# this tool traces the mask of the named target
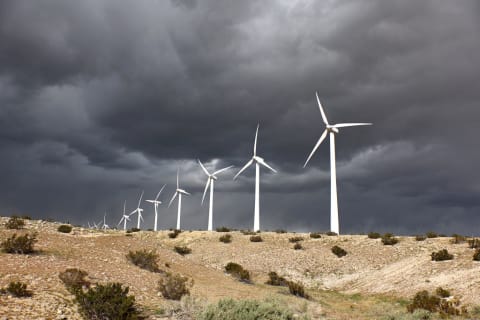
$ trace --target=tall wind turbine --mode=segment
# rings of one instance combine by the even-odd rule
[[[140,221],[143,221],[143,217],[142,214],[143,210],[144,209],[140,208],[141,201],[143,197],[144,191],[142,191],[141,196],[138,202],[137,208],[129,214],[132,215],[138,212],[137,225],[137,229],[140,229]]]
[[[154,226],[154,231],[157,231],[158,212],[158,205],[162,203],[161,201],[158,201],[159,196],[165,187],[167,185],[163,185],[163,186],[158,193],[154,200],[146,200],[146,201],[151,203],[154,204],[155,215]]]
[[[106,213],[105,211],[103,222],[102,228],[104,231],[108,229],[109,229],[108,223],[107,225],[106,222]]]
[[[372,123],[342,123],[338,124],[330,125],[328,121],[318,96],[318,92],[316,92],[316,97],[323,121],[326,127],[307,159],[303,167],[305,167],[315,152],[326,137],[328,132],[330,139],[330,155],[331,177],[331,216],[330,218],[331,226],[330,230],[338,234],[339,234],[339,226],[338,203],[337,194],[336,171],[335,146],[335,134],[339,133],[339,128],[348,127],[359,126],[372,125]]]
[[[178,194],[178,205],[177,220],[177,224],[176,229],[180,230],[180,226],[181,212],[182,195],[189,195],[191,194],[187,192],[179,187],[179,170],[177,170],[177,187],[174,195],[169,203],[168,207],[169,207],[177,196]]]
[[[212,174],[210,174],[200,160],[198,160],[199,163],[203,170],[207,176],[208,177],[204,192],[202,199],[202,206],[203,204],[207,190],[210,186],[210,195],[209,208],[208,227],[208,231],[212,231],[213,225],[212,221],[213,217],[213,197],[214,185],[214,181],[218,179],[216,175],[229,169],[233,167],[234,166],[229,166],[225,168],[216,171]]]
[[[256,171],[255,194],[254,222],[254,231],[260,231],[260,209],[259,205],[260,189],[260,164],[266,167],[272,171],[276,173],[277,171],[270,166],[265,162],[263,158],[259,157],[256,152],[258,132],[259,128],[258,124],[256,132],[252,158],[248,161],[246,165],[235,175],[234,180],[246,169],[255,162]]]
[[[127,228],[126,227],[127,221],[130,221],[129,215],[126,214],[126,201],[125,199],[124,206],[123,215],[121,219],[117,225],[117,226],[121,224],[123,220],[124,224],[124,230],[125,232]]]

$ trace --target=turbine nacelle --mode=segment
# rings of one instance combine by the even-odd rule
[[[180,193],[185,195],[189,195],[191,194],[182,189],[176,189],[176,193]]]
[[[339,129],[334,126],[336,125],[326,125],[326,129],[328,132],[339,133]]]
[[[260,157],[255,155],[255,156],[252,157],[253,160],[259,163],[264,163],[264,161],[265,163],[264,158]]]

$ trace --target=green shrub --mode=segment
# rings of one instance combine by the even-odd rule
[[[253,235],[250,237],[250,241],[253,242],[262,242],[263,240],[261,236],[259,235]]]
[[[446,298],[451,296],[450,291],[442,288],[443,287],[438,287],[435,292],[438,297],[442,298]]]
[[[238,264],[233,262],[229,262],[225,267],[225,271],[229,274],[241,281],[249,283],[250,281],[250,275],[249,271],[244,269],[241,265]]]
[[[332,253],[336,255],[336,256],[340,258],[346,255],[347,255],[347,253],[344,249],[336,245],[331,248]]]
[[[427,238],[437,238],[438,236],[438,234],[436,232],[430,231],[426,233]]]
[[[291,311],[287,309],[283,305],[273,301],[242,300],[222,299],[216,303],[207,306],[198,316],[198,320],[291,320],[296,319]]]
[[[280,234],[288,233],[287,232],[287,231],[283,229],[277,229],[273,232]]]
[[[189,279],[179,274],[166,273],[164,277],[162,277],[158,284],[160,292],[164,298],[172,300],[181,300],[182,296],[190,294],[189,289],[193,284],[193,280],[189,281]]]
[[[36,233],[31,234],[27,234],[17,237],[17,235],[15,234],[3,241],[0,245],[4,252],[8,253],[19,254],[28,254],[34,252],[34,245],[37,241],[36,237]]]
[[[86,288],[90,287],[90,282],[84,278],[89,274],[85,271],[77,268],[69,268],[59,274],[60,279],[69,290],[74,290],[74,291],[83,287],[87,287]]]
[[[329,231],[325,233],[327,234],[325,235],[330,236],[337,236],[338,234],[332,231]]]
[[[183,255],[190,254],[192,250],[189,248],[185,246],[175,246],[174,249],[174,251],[181,255]]]
[[[432,257],[432,261],[442,261],[451,260],[453,259],[453,255],[449,253],[448,252],[445,248],[437,252],[432,252],[431,257]]]
[[[266,284],[274,286],[287,286],[287,282],[288,282],[285,278],[280,276],[275,272],[271,271],[273,272],[269,272],[268,277],[269,275],[269,280],[267,280]]]
[[[474,249],[480,249],[480,239],[475,238],[468,240],[468,242],[469,248]]]
[[[452,236],[451,243],[454,244],[459,244],[463,243],[467,241],[466,237],[458,234],[452,234]]]
[[[391,233],[385,233],[382,237],[382,239],[381,240],[384,245],[396,245],[394,244],[398,243],[398,239],[394,237],[395,236]]]
[[[319,232],[314,232],[309,234],[310,238],[315,239],[321,238],[321,233]]]
[[[300,236],[297,236],[289,238],[289,242],[292,243],[294,243],[299,242],[304,240],[304,238]]]
[[[215,231],[220,232],[230,232],[231,230],[232,229],[223,226],[215,229],[217,230]]]
[[[377,239],[381,238],[381,234],[377,232],[369,232],[368,234],[368,238],[373,239]]]
[[[172,239],[176,238],[181,232],[181,230],[175,229],[173,229],[172,232],[168,233],[168,237]]]
[[[289,292],[293,295],[304,298],[308,299],[309,297],[309,296],[305,291],[303,284],[297,282],[289,281],[287,283],[289,290]]]
[[[75,301],[78,305],[80,314],[86,319],[113,319],[132,320],[139,319],[140,314],[135,305],[135,297],[128,295],[129,291],[128,287],[122,288],[121,283],[108,283],[104,285],[98,283],[94,288],[90,288],[86,291],[79,289],[75,291]]]
[[[127,259],[135,265],[143,269],[154,272],[159,272],[160,270],[158,265],[156,261],[158,258],[158,254],[152,250],[150,251],[143,249],[144,250],[131,251],[126,255]]]
[[[295,250],[299,250],[303,249],[303,246],[299,243],[298,242],[294,244],[293,249]]]
[[[476,261],[480,261],[480,249],[477,249],[473,255],[473,260]]]
[[[8,293],[13,296],[16,297],[22,298],[23,297],[30,297],[34,294],[29,290],[27,290],[27,284],[24,283],[19,281],[13,281],[9,283],[9,285],[5,288],[0,290],[3,293]]]
[[[22,229],[25,225],[25,224],[24,220],[16,216],[13,216],[9,218],[9,220],[5,223],[5,227],[8,229]]]
[[[426,236],[422,235],[416,235],[415,238],[416,241],[422,241],[426,240]]]
[[[60,225],[57,229],[58,232],[65,233],[70,233],[72,230],[72,226],[68,225],[67,225],[63,224],[65,225]]]
[[[232,236],[230,234],[226,234],[219,237],[219,241],[225,243],[230,243],[232,240]]]

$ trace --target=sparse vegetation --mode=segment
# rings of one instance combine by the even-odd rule
[[[215,231],[220,232],[231,232],[231,229],[224,226],[221,227],[215,229],[217,230]]]
[[[292,281],[288,281],[287,283],[289,290],[289,292],[293,295],[304,298],[309,299],[309,295],[305,292],[305,288],[304,288],[303,284],[296,282]]]
[[[241,281],[249,283],[250,281],[250,275],[249,271],[244,269],[241,265],[238,264],[233,262],[229,262],[225,267],[225,271],[229,274]]]
[[[280,276],[275,272],[271,271],[273,272],[269,272],[268,277],[269,275],[269,280],[267,280],[266,284],[274,286],[285,286],[289,285],[286,283],[288,282],[285,278]]]
[[[446,249],[443,249],[437,252],[432,252],[431,257],[432,257],[432,261],[442,261],[451,260],[453,259],[453,255],[449,253]]]
[[[226,234],[219,237],[219,241],[225,243],[230,243],[232,241],[232,237],[231,234]]]
[[[19,254],[28,254],[34,252],[34,245],[37,241],[36,237],[36,233],[31,234],[26,234],[18,237],[14,234],[1,243],[0,246],[4,252],[8,253]]]
[[[289,238],[289,242],[292,243],[296,243],[304,240],[304,238],[300,236],[296,236]]]
[[[287,231],[283,229],[277,229],[273,232],[280,234],[288,233],[287,232]]]
[[[256,235],[257,233],[253,231],[249,230],[241,230],[241,233],[244,235]]]
[[[174,251],[181,255],[184,255],[189,254],[193,251],[191,249],[185,246],[175,246],[174,249]]]
[[[5,223],[5,228],[10,229],[22,229],[25,225],[25,224],[24,220],[14,215],[15,216],[11,216],[9,220]]]
[[[381,234],[377,232],[369,232],[368,234],[368,238],[373,239],[377,239],[381,238]]]
[[[329,231],[325,233],[327,234],[325,235],[330,236],[337,236],[338,234],[332,231]]]
[[[381,240],[384,245],[396,245],[394,244],[398,243],[398,239],[391,233],[386,233],[382,236]]]
[[[86,271],[76,268],[69,268],[59,274],[59,278],[70,291],[74,291],[79,289],[83,287],[87,287],[86,288],[90,287],[90,283],[89,281],[84,278],[86,278],[88,274]]]
[[[429,238],[437,238],[438,236],[439,235],[435,232],[431,231],[427,232],[426,233],[426,237]]]
[[[437,288],[435,295],[434,294],[430,295],[428,291],[425,290],[417,292],[413,299],[411,303],[407,305],[408,312],[413,312],[418,309],[423,309],[432,312],[438,312],[442,318],[446,318],[451,315],[458,315],[467,314],[466,308],[460,305],[460,300],[456,298],[450,298],[450,292],[441,288]]]
[[[72,226],[70,225],[62,224],[64,225],[60,225],[57,229],[58,232],[65,233],[70,233],[72,230]]]
[[[309,234],[310,238],[315,239],[321,238],[321,233],[319,232],[314,232]]]
[[[473,260],[476,261],[480,261],[480,249],[477,249],[473,255]]]
[[[451,296],[450,291],[441,287],[438,287],[435,292],[438,297],[442,298],[446,298]]]
[[[469,248],[474,249],[480,249],[480,239],[474,238],[469,240],[468,239],[468,244]]]
[[[182,231],[177,229],[173,229],[172,232],[168,233],[168,237],[172,239],[177,238],[177,237]]]
[[[141,229],[134,227],[133,227],[129,229],[125,232],[129,233],[133,233],[141,231]]]
[[[33,295],[32,291],[28,290],[27,288],[27,284],[24,283],[19,281],[13,281],[9,283],[9,285],[5,288],[1,288],[0,291],[1,294],[9,294],[15,297],[21,298],[26,297],[30,297]]]
[[[299,250],[303,249],[303,245],[302,247],[301,243],[298,242],[294,244],[293,249],[295,250]]]
[[[158,284],[160,292],[164,298],[172,300],[181,300],[182,296],[190,294],[189,289],[193,284],[193,280],[189,281],[189,279],[179,274],[166,273],[165,277],[162,277]]]
[[[452,234],[452,238],[451,243],[455,244],[459,244],[463,243],[467,241],[467,238],[464,236],[457,234]]]
[[[336,256],[340,258],[348,254],[347,253],[343,248],[342,248],[336,245],[331,248],[332,253],[336,255]]]
[[[416,241],[422,241],[426,240],[426,236],[422,235],[416,235],[415,238]]]
[[[131,251],[126,255],[127,259],[135,265],[143,269],[153,272],[158,272],[160,271],[159,267],[157,263],[158,255],[155,251],[151,250],[151,251],[144,249],[143,250]]]
[[[139,319],[140,314],[135,305],[135,297],[127,294],[130,292],[128,287],[123,288],[120,283],[107,283],[106,285],[98,284],[94,287],[90,288],[86,291],[79,289],[75,291],[75,302],[77,302],[81,315],[86,319],[111,319],[134,320]]]
[[[250,237],[250,241],[253,242],[262,242],[263,240],[261,236],[259,235],[253,235]]]

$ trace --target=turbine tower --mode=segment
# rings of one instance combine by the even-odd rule
[[[105,211],[103,222],[102,228],[104,231],[108,229],[109,229],[108,223],[107,225],[106,222],[106,214],[107,214]]]
[[[234,166],[230,166],[216,171],[212,174],[210,174],[200,160],[198,158],[198,161],[203,170],[207,176],[208,177],[204,192],[202,199],[202,206],[203,204],[207,190],[210,186],[210,195],[209,208],[208,227],[208,231],[212,231],[213,229],[213,222],[212,224],[213,216],[213,197],[214,185],[214,181],[218,179],[216,175],[229,169],[233,167]]]
[[[331,215],[330,220],[331,226],[330,228],[332,232],[339,234],[339,226],[338,203],[337,194],[336,171],[335,144],[335,134],[339,133],[339,128],[348,127],[359,126],[372,125],[372,123],[342,123],[338,124],[330,125],[325,114],[318,96],[318,92],[316,92],[316,97],[323,121],[326,127],[307,159],[304,165],[304,169],[315,152],[326,137],[328,132],[330,139],[330,155],[331,177]]]
[[[140,208],[141,201],[143,197],[144,191],[142,191],[141,196],[138,202],[137,208],[129,214],[132,215],[138,212],[137,225],[137,229],[140,229],[140,221],[143,221],[143,217],[142,214],[143,210],[144,209]]]
[[[258,132],[259,128],[259,124],[258,123],[256,132],[252,158],[248,161],[246,165],[235,175],[234,180],[245,170],[252,164],[255,162],[256,171],[255,194],[254,222],[254,230],[255,232],[260,230],[260,208],[259,204],[260,192],[260,165],[262,165],[276,173],[277,171],[270,166],[265,162],[263,158],[259,157],[256,152]]]
[[[146,200],[146,201],[151,203],[154,204],[155,215],[154,226],[154,231],[157,231],[158,212],[158,205],[162,203],[161,201],[158,201],[159,196],[165,187],[166,186],[165,183],[158,193],[155,199],[153,200]]]
[[[180,230],[181,225],[180,223],[181,217],[181,213],[182,195],[189,195],[191,194],[187,192],[179,187],[179,168],[177,171],[177,187],[174,195],[169,203],[168,207],[169,207],[177,196],[178,194],[178,205],[177,220],[177,224],[176,229]]]
[[[125,199],[124,206],[123,215],[121,219],[117,225],[117,226],[121,224],[123,220],[124,224],[124,231],[126,231],[126,225],[127,221],[130,221],[129,215],[126,214],[126,201]]]

